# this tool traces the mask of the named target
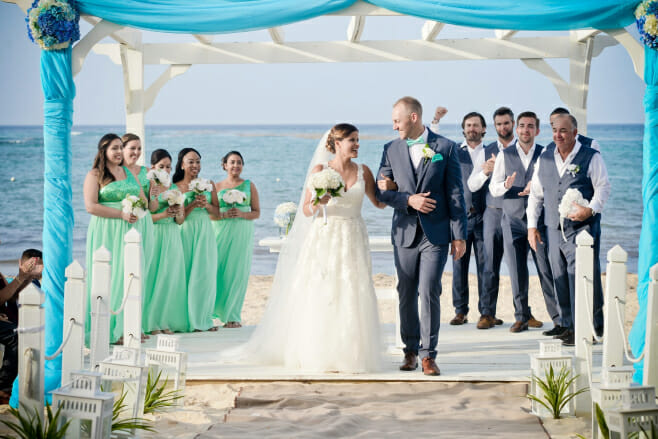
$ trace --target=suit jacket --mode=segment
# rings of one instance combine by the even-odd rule
[[[378,199],[394,208],[391,237],[394,245],[404,247],[412,246],[416,233],[416,229],[419,223],[428,240],[435,245],[444,245],[450,243],[452,239],[465,240],[467,236],[467,220],[461,174],[461,168],[456,144],[448,139],[428,130],[428,145],[437,155],[433,161],[422,159],[416,175],[411,160],[407,143],[402,139],[397,139],[385,145],[378,174],[378,180],[383,175],[394,180],[398,187],[397,191],[376,191]],[[430,191],[430,197],[436,201],[436,208],[428,214],[421,213],[408,206],[408,199],[411,195]]]

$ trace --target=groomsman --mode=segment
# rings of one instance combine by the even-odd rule
[[[474,169],[480,169],[484,163],[484,152],[483,139],[486,128],[486,123],[483,116],[475,111],[465,115],[462,122],[463,135],[465,139],[458,150],[458,155],[461,168],[461,173],[467,217],[467,229],[466,248],[464,257],[453,262],[453,278],[452,289],[453,305],[455,309],[455,317],[450,321],[450,325],[461,325],[467,323],[467,317],[469,310],[469,287],[468,283],[470,255],[472,248],[476,259],[479,305],[481,312],[482,297],[484,292],[483,283],[484,244],[483,229],[483,217],[487,189],[486,185],[473,192],[469,187],[468,180]]]
[[[596,150],[600,152],[600,146],[597,140],[581,135],[583,134],[578,134],[577,138],[579,142],[580,142],[582,146],[591,147]],[[561,107],[557,107],[551,112],[550,117],[550,123],[552,127],[553,123],[556,116],[562,114],[571,114],[566,108]],[[551,142],[548,146],[555,146],[555,142]]]
[[[536,251],[544,241],[537,227],[542,208],[544,208],[550,263],[554,278],[556,292],[561,314],[561,326],[567,329],[561,337],[564,345],[574,346],[575,284],[575,240],[578,233],[585,230],[594,238],[593,320],[595,331],[601,335],[603,331],[603,319],[602,310],[603,300],[599,259],[601,231],[601,213],[610,193],[610,186],[606,167],[598,151],[590,147],[583,146],[577,138],[577,121],[572,115],[560,114],[555,116],[552,124],[554,147],[547,147],[542,153],[537,163],[534,176],[532,180],[527,212],[528,224],[528,238],[531,248]],[[568,217],[560,225],[559,205],[568,188],[577,188],[588,202],[587,208],[574,204]]]
[[[543,146],[535,144],[535,138],[539,133],[539,120],[534,112],[523,112],[518,116],[516,132],[519,138],[503,151],[496,161],[489,187],[491,195],[503,200],[502,207],[503,215],[502,224],[504,251],[509,269],[515,309],[515,322],[509,330],[516,333],[527,330],[531,314],[528,300],[529,276],[527,262],[527,257],[530,250],[538,273],[547,309],[556,326],[559,327],[559,308],[556,300],[546,244],[546,233],[542,215],[538,221],[538,229],[543,241],[537,247],[537,251],[529,248],[527,237],[527,222],[526,211],[530,186],[535,164],[543,150]]]

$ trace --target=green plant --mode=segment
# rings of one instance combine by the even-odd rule
[[[160,383],[162,370],[158,372],[158,373],[154,380],[151,371],[149,371],[145,396],[144,413],[154,413],[175,406],[177,400],[183,398],[179,390],[172,390],[165,392],[166,387],[168,383],[168,379],[165,379],[161,386]]]
[[[58,428],[58,423],[61,409],[61,405],[53,415],[50,404],[46,404],[47,422],[42,422],[42,413],[37,409],[34,410],[34,414],[22,414],[18,409],[10,408],[10,413],[17,419],[18,423],[2,420],[2,423],[16,433],[18,438],[25,439],[60,439],[64,437],[69,426],[70,421]],[[16,436],[2,435],[0,438],[5,439],[16,439]]]
[[[606,422],[604,412],[600,407],[598,403],[595,403],[595,414],[599,430],[601,434],[602,439],[609,439],[610,437],[609,429]],[[580,439],[587,439],[585,436],[579,434],[575,435]]]
[[[571,393],[570,388],[578,376],[571,377],[571,371],[564,366],[556,376],[552,364],[547,371],[544,379],[534,376],[531,378],[543,392],[543,399],[536,395],[528,394],[528,398],[540,404],[550,411],[554,419],[560,419],[560,414],[563,408],[576,396],[589,390],[588,386]]]
[[[126,408],[125,400],[127,393],[122,392],[121,396],[114,401],[113,407],[112,426],[111,428],[112,432],[121,432],[130,433],[134,430],[141,430],[151,432],[155,432],[149,420],[142,418],[136,418],[138,417],[120,419],[121,414]]]
[[[639,433],[633,433],[628,437],[633,439],[637,438],[656,439],[658,438],[658,431],[653,421],[651,421],[651,431],[649,432],[646,430],[640,425],[639,427],[643,436],[642,435],[641,437]]]

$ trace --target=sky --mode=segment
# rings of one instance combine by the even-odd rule
[[[534,110],[544,122],[553,108],[564,105],[549,80],[529,69],[519,60],[485,61],[461,61],[386,63],[196,65],[164,86],[152,107],[146,114],[146,125],[243,124],[331,124],[347,121],[357,124],[390,124],[391,104],[400,96],[410,95],[419,99],[425,108],[425,121],[429,122],[436,106],[441,105],[450,109],[443,122],[459,123],[463,114],[479,110],[489,121],[495,108],[505,105],[517,112]],[[16,5],[0,2],[0,99],[0,125],[41,125],[43,120],[42,111],[43,98],[39,76],[39,49],[27,36],[23,12]],[[621,45],[607,48],[591,64],[588,104],[588,123],[644,123],[642,102],[644,83],[634,72],[630,57]],[[125,120],[122,69],[106,57],[91,52],[75,80],[77,91],[74,112],[74,125],[123,125]],[[283,27],[286,40],[344,40],[349,17],[323,17]],[[410,17],[367,17],[362,40],[377,39],[419,38],[424,20]],[[446,26],[438,38],[493,37],[493,31],[451,26]],[[215,41],[271,41],[266,31],[216,36]],[[189,36],[145,32],[143,42],[196,41]],[[145,70],[146,87],[164,70],[165,66],[147,66]],[[568,61],[550,60],[550,64],[568,79]],[[81,22],[82,35],[89,31],[89,25]],[[527,31],[518,36],[530,36]]]

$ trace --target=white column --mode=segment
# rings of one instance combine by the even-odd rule
[[[142,305],[143,277],[143,259],[141,241],[141,234],[133,228],[126,233],[124,240],[125,244],[124,251],[124,296],[128,296],[124,311],[124,346],[136,349],[141,350]]]
[[[84,369],[84,341],[85,335],[86,313],[87,308],[86,303],[87,295],[84,270],[76,260],[66,268],[65,275],[67,279],[65,286],[63,325],[63,336],[62,340],[65,341],[72,321],[73,323],[70,335],[62,351],[62,385],[67,385],[70,381],[70,372]]]
[[[111,268],[110,264],[111,258],[110,252],[103,245],[93,253],[92,279],[92,283],[90,299],[91,315],[90,348],[90,370],[96,371],[100,362],[106,359],[110,356],[109,344],[110,344],[110,314]]]
[[[593,247],[594,241],[591,235],[584,230],[576,236],[575,279],[575,314],[574,318],[575,330],[575,373],[578,377],[575,382],[576,389],[584,388],[589,386],[588,371],[587,363],[591,361],[587,347],[582,339],[592,340],[593,301]],[[575,402],[576,416],[582,416],[591,414],[591,397],[588,391],[577,396]]]
[[[623,304],[618,304],[615,296],[624,301],[626,296],[627,280],[627,253],[618,244],[607,253],[608,262],[606,270],[606,285],[604,305],[604,326],[603,355],[602,368],[623,366],[624,353],[623,352],[623,338],[625,334],[623,325],[625,312]],[[621,326],[617,315],[619,306],[621,315]]]
[[[44,312],[42,305],[45,299],[44,293],[33,284],[29,284],[19,295],[19,350],[18,354],[19,372],[19,389],[20,411],[22,415],[35,416],[35,411],[42,416],[44,403]]]
[[[145,111],[144,100],[144,70],[143,53],[141,43],[141,33],[133,47],[129,47],[125,45],[120,45],[120,54],[123,71],[126,115],[126,131],[137,135],[140,137],[142,145],[142,155],[138,161],[139,164],[143,165],[146,151],[146,145],[144,123],[144,115]]]
[[[650,269],[650,282],[648,290],[647,317],[644,352],[645,352],[643,372],[643,385],[657,387],[658,385],[658,286],[658,263]]]
[[[594,40],[593,38],[589,38],[584,41],[580,41],[580,37],[576,31],[571,31],[570,36],[569,64],[570,70],[570,78],[568,88],[568,100],[566,103],[571,113],[579,123],[578,132],[585,135],[587,134],[587,103],[591,62]]]

